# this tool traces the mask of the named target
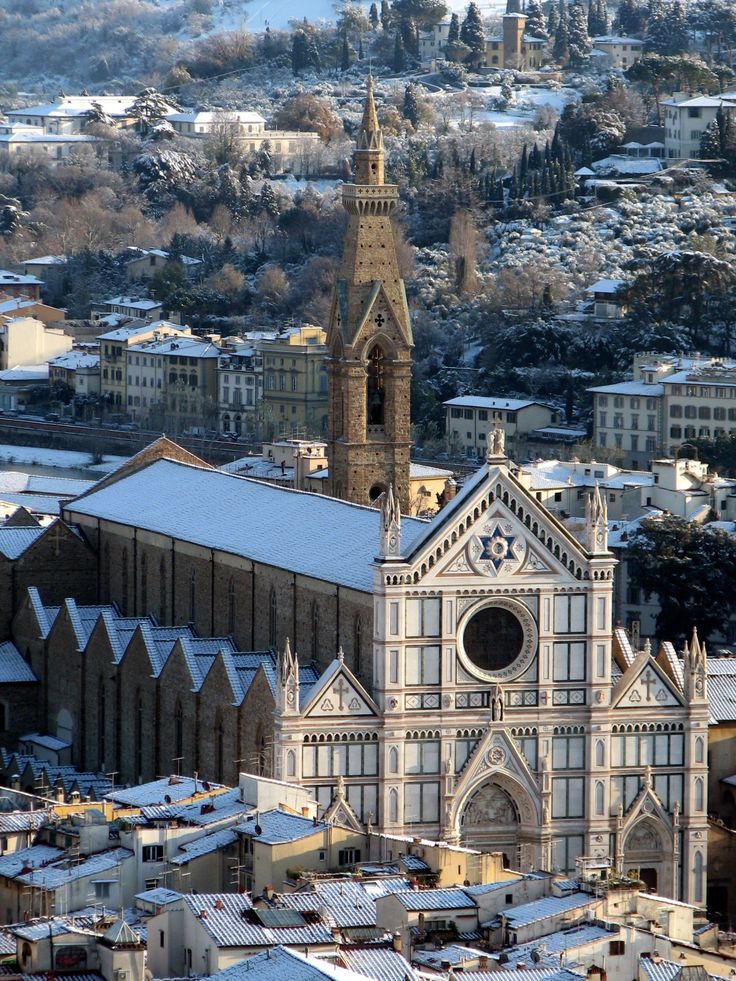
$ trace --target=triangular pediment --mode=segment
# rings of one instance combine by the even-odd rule
[[[641,821],[648,819],[654,819],[671,833],[672,829],[672,819],[662,804],[648,780],[641,788],[635,799],[625,813],[622,831],[626,835]]]
[[[311,718],[358,717],[376,717],[379,713],[377,705],[342,660],[338,657],[331,664],[316,683],[308,702],[303,711],[303,716]]]
[[[655,708],[681,706],[684,702],[681,695],[652,656],[646,652],[641,652],[613,688],[612,707],[621,708]]]
[[[551,576],[568,585],[588,578],[587,554],[580,544],[511,476],[506,466],[485,466],[473,477],[459,504],[457,497],[438,517],[411,556],[411,565],[420,575],[422,583],[427,585],[440,580],[459,582],[467,580],[477,584],[479,577],[490,585],[499,581],[525,581],[531,584],[543,577],[548,581]]]
[[[403,311],[397,311],[381,281],[377,280],[373,282],[364,304],[350,344],[359,346],[363,337],[367,340],[369,336],[377,333],[386,335],[390,340],[400,341],[403,345],[412,346],[412,339],[407,327],[408,323],[408,314]],[[392,334],[396,335],[393,339]]]
[[[358,833],[363,833],[365,829],[359,820],[356,813],[345,797],[344,792],[344,786],[342,786],[333,798],[330,804],[322,816],[322,820],[325,824],[332,825],[338,825],[344,828],[347,828]]]

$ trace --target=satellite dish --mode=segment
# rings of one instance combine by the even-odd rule
[[[171,799],[170,795],[166,794],[164,800],[165,798],[165,802],[167,805],[172,803],[172,799]]]
[[[203,781],[203,788],[207,793],[210,789],[210,785],[207,781]]]
[[[540,963],[541,959],[541,955],[538,949],[534,948],[531,953],[531,958],[532,962],[536,964]]]
[[[262,827],[258,824],[256,824],[254,829],[255,833],[256,836],[260,836],[262,833]]]

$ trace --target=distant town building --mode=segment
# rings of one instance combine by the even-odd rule
[[[5,167],[12,162],[30,156],[42,159],[50,164],[57,164],[68,159],[85,147],[93,148],[102,142],[96,136],[64,132],[58,133],[49,133],[36,126],[12,122],[0,122],[0,163]]]
[[[503,429],[508,440],[520,436],[527,436],[536,430],[552,426],[559,421],[559,412],[550,406],[535,400],[514,399],[501,397],[497,398],[468,395],[454,398],[445,402],[446,414],[446,438],[449,447],[471,459],[484,459],[487,447],[487,433],[497,425]]]
[[[100,358],[99,351],[81,348],[72,350],[49,360],[49,382],[53,386],[54,382],[61,382],[73,388],[75,399],[80,400],[95,398],[100,395]]]
[[[42,281],[33,275],[15,273],[7,270],[0,270],[0,291],[10,297],[19,297],[28,298],[36,300],[40,300],[40,290],[43,285]]]
[[[633,380],[591,388],[594,401],[594,442],[597,447],[620,451],[620,460],[626,466],[645,467],[654,456],[673,457],[684,443],[697,437],[716,437],[736,430],[736,362],[727,359],[643,353],[634,358]]]
[[[172,256],[169,252],[159,249],[143,249],[135,247],[129,247],[126,251],[128,257],[126,261],[126,279],[133,281],[138,281],[151,279],[158,272],[167,267],[173,262],[178,263],[187,275],[194,275],[202,266],[202,260],[182,255]]]
[[[279,435],[321,435],[327,432],[327,351],[325,330],[309,324],[287,329],[272,339],[265,338],[257,344],[263,359],[263,393],[261,415],[263,435],[267,438]]]
[[[719,109],[732,116],[736,104],[736,92],[728,92],[715,96],[679,92],[674,94],[668,99],[663,100],[665,157],[670,160],[688,160],[700,158],[700,143],[707,126],[716,119]]]
[[[256,414],[263,395],[263,354],[256,342],[235,346],[220,355],[218,366],[217,386],[219,409],[219,426],[222,433],[240,436],[247,432],[254,433],[256,426]]]
[[[19,317],[0,319],[0,370],[19,366],[43,364],[51,358],[71,350],[74,340],[60,328],[51,328],[42,322],[31,317]]]
[[[607,58],[607,63],[609,67],[625,70],[641,58],[643,49],[643,40],[634,38],[610,35],[591,38],[594,51],[602,52]]]

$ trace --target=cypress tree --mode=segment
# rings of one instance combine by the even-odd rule
[[[550,5],[547,22],[547,35],[554,40],[559,22],[559,13],[556,5],[554,2]]]
[[[460,38],[460,25],[459,18],[457,13],[453,13],[451,16],[447,40],[447,45],[457,42]]]
[[[380,18],[381,26],[384,31],[388,31],[392,24],[392,15],[390,7],[389,0],[381,0]]]
[[[401,31],[397,30],[395,37],[393,61],[393,68],[394,72],[399,73],[405,70],[406,66],[406,58],[403,40],[401,35]]]
[[[523,181],[526,177],[529,169],[528,162],[528,153],[527,146],[525,143],[522,150],[519,172],[520,179]]]
[[[350,66],[350,56],[349,47],[346,34],[343,38],[341,57],[341,70],[344,72],[348,70]]]
[[[380,23],[377,5],[375,2],[372,2],[370,6],[369,15],[369,20],[371,27],[372,31],[377,31]]]
[[[416,130],[419,122],[419,109],[416,94],[416,87],[410,83],[405,88],[402,114],[403,118],[407,119]]]
[[[564,0],[561,0],[559,21],[556,29],[554,43],[552,52],[555,60],[561,64],[566,64],[569,58],[570,53],[569,44],[569,34],[567,9]]]

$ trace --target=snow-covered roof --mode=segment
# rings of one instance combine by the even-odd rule
[[[174,802],[187,799],[198,793],[204,793],[204,781],[184,776],[163,778],[130,788],[116,788],[105,795],[107,799],[121,805],[136,807]],[[213,787],[219,789],[220,785],[209,785]]]
[[[49,360],[49,365],[58,368],[63,368],[69,370],[76,370],[84,368],[94,368],[99,367],[100,359],[99,354],[91,354],[87,351],[73,350],[57,356]]]
[[[260,113],[253,111],[227,110],[188,110],[190,111],[174,112],[167,114],[165,118],[170,122],[211,123],[222,123],[226,125],[236,122],[265,125],[266,120]]]
[[[49,374],[49,366],[47,362],[43,364],[29,365],[19,365],[0,371],[0,382],[30,382],[35,381],[40,382],[48,380]]]
[[[0,684],[24,683],[38,681],[30,666],[11,641],[6,641],[0,644]]]
[[[44,256],[25,259],[21,261],[20,265],[42,265],[51,266],[65,263],[67,261],[68,257],[64,255],[46,255]]]
[[[648,383],[641,381],[629,381],[627,382],[621,382],[609,385],[599,386],[589,388],[588,391],[603,394],[617,394],[633,396],[641,396],[654,397],[663,395],[664,391],[663,385],[658,383]]]
[[[643,42],[641,39],[623,36],[608,35],[606,36],[598,36],[591,38],[592,44],[607,45],[617,45],[624,44],[636,46],[642,46]]]
[[[170,253],[161,249],[143,249],[131,246],[126,250],[132,253],[128,259],[128,263],[138,261],[153,256],[165,259],[170,259]],[[202,265],[202,260],[179,254],[176,256],[176,260],[185,266]]]
[[[43,282],[34,276],[30,275],[17,274],[7,270],[0,270],[0,287],[8,285],[43,285]]]
[[[465,407],[483,409],[505,409],[511,411],[517,411],[534,405],[549,406],[537,400],[500,398],[466,395],[447,400],[442,404],[452,407]]]
[[[259,911],[263,914],[262,920],[247,896],[228,893],[214,894],[198,894],[185,896],[185,905],[219,948],[231,948],[274,947],[277,943],[294,944],[302,947],[310,945],[334,943],[331,929],[321,921],[309,922],[295,911],[288,911],[295,921],[288,925],[279,924],[277,916],[273,926],[265,926],[270,910]],[[290,973],[285,975],[282,970],[279,979],[295,977]]]
[[[102,301],[108,305],[125,306],[132,309],[149,310],[161,307],[162,305],[160,301],[147,298],[136,298],[120,295]]]
[[[736,93],[723,93],[717,97],[705,96],[697,96],[684,99],[678,99],[674,96],[668,99],[662,101],[662,105],[679,108],[718,108],[725,104],[727,105],[734,100],[736,100]]]
[[[27,143],[80,144],[98,142],[98,137],[87,134],[53,134],[40,131],[38,127],[13,125],[15,126],[0,126],[0,143]]]
[[[585,290],[589,293],[597,293],[616,294],[620,289],[626,285],[625,280],[615,279],[599,279]]]
[[[326,961],[290,949],[279,943],[267,950],[252,956],[210,976],[210,981],[291,981],[324,981],[329,978],[335,981],[365,981],[366,975],[332,965]],[[280,936],[283,930],[268,931],[274,938],[274,945],[278,939],[289,943],[289,938]],[[407,978],[414,979],[413,971],[405,961],[406,967],[405,973]],[[268,941],[261,941],[266,945]]]
[[[31,733],[20,737],[20,742],[28,743],[55,751],[60,751],[71,747],[71,743],[57,738],[53,736],[36,733]]]
[[[7,559],[13,560],[18,558],[45,533],[45,529],[41,527],[12,527],[2,526],[0,530],[0,555]]]
[[[248,816],[245,821],[236,827],[236,831],[262,843],[272,845],[282,844],[299,840],[325,831],[327,826],[323,823],[278,809],[276,809]]]
[[[178,356],[185,355],[190,358],[206,359],[217,358],[221,355],[220,349],[210,342],[203,341],[198,338],[184,335],[173,335],[143,340],[137,344],[130,345],[127,350],[131,353],[143,353],[153,355],[163,355],[174,354]]]
[[[656,173],[664,168],[664,160],[654,157],[634,157],[614,154],[595,161],[591,165],[596,173],[601,172],[638,175]]]
[[[149,466],[104,486],[65,506],[71,521],[83,515],[163,533],[169,537],[211,547],[267,564],[370,593],[373,589],[372,563],[377,551],[380,511],[323,496],[289,489],[243,477],[160,458]],[[429,525],[417,518],[402,518],[402,540],[406,547]],[[210,507],[207,502],[217,502],[217,507]]]

